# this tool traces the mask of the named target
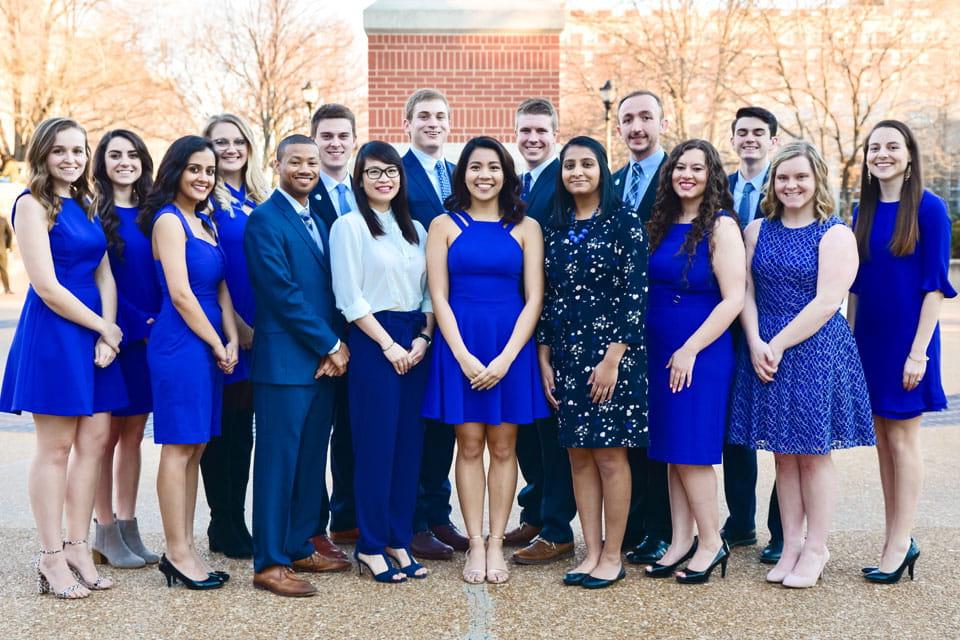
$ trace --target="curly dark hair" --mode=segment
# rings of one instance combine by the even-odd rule
[[[188,135],[174,141],[167,150],[159,165],[154,183],[146,198],[140,205],[137,224],[146,236],[151,237],[153,228],[153,217],[163,206],[173,203],[180,188],[179,183],[192,155],[197,152],[209,151],[214,155],[215,170],[219,170],[219,161],[211,141],[200,136]],[[203,201],[197,203],[195,212],[205,212],[212,195],[212,191]],[[201,222],[212,234],[216,232],[206,221]]]
[[[96,190],[96,195],[93,202],[94,209],[100,217],[103,228],[108,240],[108,246],[114,249],[119,257],[123,258],[125,243],[119,233],[120,219],[115,209],[113,183],[107,174],[106,165],[106,152],[110,142],[116,138],[124,138],[133,146],[141,162],[141,175],[133,185],[133,199],[137,206],[144,202],[153,184],[153,160],[142,138],[133,132],[123,129],[114,129],[104,134],[96,148],[93,158],[93,178]]]
[[[678,253],[686,253],[688,257],[687,269],[696,252],[696,247],[703,238],[711,238],[710,249],[712,253],[712,233],[717,215],[725,215],[733,217],[733,199],[729,189],[729,183],[717,150],[707,141],[700,139],[692,139],[682,142],[674,147],[661,170],[656,197],[647,226],[651,254],[657,248],[667,234],[671,226],[680,218],[683,209],[680,200],[672,185],[672,176],[680,157],[689,150],[701,150],[706,158],[707,178],[704,193],[698,208],[698,214],[692,224]]]

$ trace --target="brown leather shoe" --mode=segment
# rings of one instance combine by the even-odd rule
[[[340,531],[331,531],[329,537],[332,542],[338,544],[355,544],[359,537],[359,529],[357,528]]]
[[[548,564],[566,558],[573,557],[574,553],[574,542],[562,543],[553,543],[537,536],[531,544],[515,552],[512,556],[512,560],[518,564],[529,565],[537,565]]]
[[[293,569],[298,572],[316,573],[337,572],[347,571],[350,567],[350,563],[346,560],[336,559],[329,558],[315,551],[312,555],[293,561]]]
[[[523,547],[528,546],[536,536],[540,533],[541,529],[522,521],[519,526],[507,532],[504,536],[504,540],[503,544],[506,546]]]
[[[343,551],[332,542],[330,538],[325,535],[316,535],[309,539],[314,548],[314,550],[322,556],[330,560],[341,560],[349,563],[349,558]]]
[[[411,552],[417,557],[422,559],[439,560],[448,560],[452,558],[454,550],[452,547],[438,540],[430,530],[426,530],[416,533],[413,537],[411,543]]]
[[[257,589],[267,590],[277,595],[287,597],[304,597],[316,595],[317,589],[308,581],[297,577],[291,568],[283,565],[273,565],[253,575],[253,586]]]
[[[468,550],[469,546],[469,539],[459,531],[456,526],[451,523],[445,524],[431,527],[432,532],[438,540],[458,551],[464,552]]]

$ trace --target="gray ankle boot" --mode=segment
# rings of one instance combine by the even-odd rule
[[[116,520],[123,540],[128,548],[135,554],[141,558],[147,564],[156,564],[159,560],[159,556],[151,551],[146,547],[141,539],[136,518],[129,520]]]
[[[145,565],[144,560],[130,549],[125,543],[116,520],[112,523],[107,525],[101,525],[94,518],[95,528],[95,535],[92,550],[94,562],[98,564],[108,563],[114,568],[139,568]]]

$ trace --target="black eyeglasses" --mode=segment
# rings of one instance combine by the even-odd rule
[[[218,149],[226,149],[231,146],[238,148],[246,147],[247,143],[246,139],[241,137],[232,140],[225,138],[219,138],[212,140],[213,146]]]
[[[379,180],[384,175],[391,179],[399,177],[399,167],[392,165],[384,169],[373,167],[368,168],[363,171],[364,175],[369,179],[373,181]]]

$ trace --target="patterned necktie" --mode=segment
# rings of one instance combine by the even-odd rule
[[[321,253],[323,253],[323,248],[321,239],[318,231],[311,217],[308,213],[302,212],[298,214]]]
[[[523,177],[522,190],[520,196],[522,200],[526,202],[530,194],[531,189],[532,185],[532,176],[531,172],[526,172]]]
[[[753,218],[753,209],[750,204],[751,194],[756,190],[752,183],[747,182],[744,186],[742,193],[741,200],[738,209],[738,214],[739,222],[741,227],[746,227]]]
[[[436,161],[435,170],[437,175],[440,191],[441,200],[445,201],[452,193],[449,176],[443,159]]]
[[[338,207],[340,216],[345,215],[351,208],[346,196],[348,189],[346,185],[342,183],[336,184],[336,189],[338,193]]]
[[[629,191],[623,201],[635,210],[639,206],[642,196],[641,185],[643,173],[639,163],[634,162],[631,167],[632,179]]]

